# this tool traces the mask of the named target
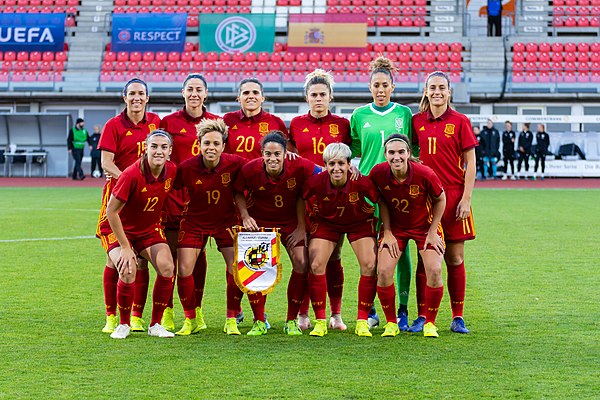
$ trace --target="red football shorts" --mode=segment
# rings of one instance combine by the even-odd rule
[[[309,227],[310,227],[309,239],[322,239],[337,243],[345,232],[350,243],[360,239],[368,237],[376,238],[377,217],[372,217],[351,225],[335,225],[319,218],[311,219]]]
[[[463,194],[463,188],[454,188],[446,189],[445,187],[444,191],[446,195],[446,207],[441,222],[446,242],[461,242],[475,239],[476,234],[475,231],[472,210],[467,219],[461,220],[457,220],[456,215],[456,210]]]
[[[127,236],[131,246],[136,253],[138,254],[145,249],[160,243],[167,243],[162,229],[158,228],[153,229],[145,234],[134,237]],[[109,234],[100,236],[103,247],[107,253],[120,246],[120,245],[113,232]]]

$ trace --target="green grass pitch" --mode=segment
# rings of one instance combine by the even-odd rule
[[[240,337],[228,337],[222,332],[225,312],[224,264],[214,245],[209,250],[209,269],[204,307],[208,329],[197,335],[167,339],[150,338],[145,334],[135,334],[120,342],[100,332],[104,319],[101,279],[104,257],[99,241],[93,237],[101,189],[81,188],[1,188],[0,201],[0,398],[237,398],[260,399],[298,398],[351,399],[396,397],[401,398],[595,398],[600,394],[600,326],[599,319],[600,281],[598,249],[600,226],[599,190],[475,190],[473,202],[478,238],[466,244],[468,283],[465,316],[471,335],[450,334],[449,299],[445,293],[438,321],[440,339],[429,340],[415,334],[402,334],[394,338],[380,338],[381,327],[372,338],[358,338],[353,334],[359,269],[348,245],[344,247],[346,279],[343,314],[350,329],[346,332],[332,332],[324,338],[288,337],[282,333],[289,262],[284,258],[284,279],[267,301],[267,309],[273,329],[264,337],[245,337],[251,323],[243,322]],[[176,299],[176,324],[182,324],[182,310]],[[415,317],[414,296],[411,292],[410,317]],[[35,238],[59,238],[45,241],[18,240]],[[247,317],[251,315],[247,300],[243,301]],[[149,301],[144,315],[149,315]]]

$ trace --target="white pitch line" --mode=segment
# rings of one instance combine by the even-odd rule
[[[37,208],[39,207],[31,208],[7,207],[3,208],[0,208],[0,210],[15,211],[74,211],[93,212],[97,212],[100,210],[96,209],[92,209],[62,208]]]
[[[34,238],[12,239],[6,239],[0,240],[0,243],[11,243],[24,242],[47,241],[55,241],[70,240],[91,239],[96,237],[94,236],[75,236],[71,237],[67,237],[45,238]]]

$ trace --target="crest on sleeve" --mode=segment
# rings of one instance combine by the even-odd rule
[[[164,188],[165,192],[167,192],[171,189],[172,183],[172,178],[168,178],[165,182]]]
[[[269,126],[268,122],[260,122],[259,125],[259,133],[263,134],[263,135],[269,132]]]
[[[290,189],[294,189],[292,188],[296,187],[296,180],[293,176],[293,178],[289,178],[287,181],[287,188]]]
[[[444,129],[444,134],[448,137],[449,137],[455,133],[455,125],[453,124],[446,124],[445,128]]]
[[[339,126],[336,124],[330,124],[329,127],[329,132],[331,136],[335,136],[339,135]]]
[[[409,190],[409,195],[413,197],[417,197],[420,193],[420,187],[417,185],[410,185]]]
[[[356,203],[359,199],[359,197],[358,192],[350,192],[349,195],[349,202],[352,203]]]
[[[156,131],[156,124],[149,124],[148,127],[150,132],[154,131],[155,129]]]
[[[230,173],[225,173],[221,175],[222,180],[222,184],[224,185],[228,185],[231,181]]]

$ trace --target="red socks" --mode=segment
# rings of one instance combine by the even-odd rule
[[[241,301],[244,293],[240,290],[235,282],[233,275],[227,272],[227,285],[226,289],[227,303],[227,318],[235,318],[239,312],[241,308]]]
[[[194,280],[195,290],[195,301],[196,307],[202,307],[202,303],[204,290],[205,286],[207,266],[206,252],[202,251],[199,255],[195,264],[194,269],[192,275]]]
[[[416,277],[415,281],[416,285],[416,294],[417,304],[418,316],[425,316],[427,310],[426,301],[426,297],[425,293],[427,285],[427,279],[423,261],[419,254],[416,272]]]
[[[377,286],[376,288],[379,299],[386,318],[386,322],[395,322],[397,317],[396,316],[396,304],[395,306],[396,293],[394,284],[385,287]]]
[[[191,275],[185,277],[178,276],[177,280],[177,286],[180,300],[184,310],[184,317],[192,319],[196,318],[196,313],[195,309],[196,305],[194,282],[194,277]]]
[[[326,319],[326,311],[327,289],[327,281],[325,275],[315,275],[309,272],[308,277],[308,285],[309,289],[310,297],[315,314],[315,318],[323,320]]]
[[[307,290],[304,296],[302,304],[299,309],[298,314],[303,315],[308,315],[309,311],[310,301],[310,295],[308,290]]]
[[[173,286],[175,277],[165,277],[157,275],[153,290],[152,297],[153,304],[151,321],[149,327],[153,326],[158,323],[160,325],[164,310],[168,304],[169,300],[169,297],[173,291]]]
[[[357,320],[367,320],[370,309],[371,310],[376,293],[377,276],[369,276],[361,275],[359,282],[358,289],[358,307]]]
[[[450,297],[452,313],[452,317],[454,318],[463,316],[463,312],[466,287],[466,273],[463,260],[461,264],[454,266],[447,265],[448,276],[447,281],[448,292]]]
[[[254,320],[256,321],[261,320],[259,321],[265,322],[265,311],[266,295],[260,293],[248,294],[248,299],[254,315]]]
[[[294,320],[298,314],[304,298],[308,291],[307,292],[308,277],[306,273],[299,273],[292,270],[287,290],[288,308],[286,321]],[[308,309],[306,311],[308,314]]]
[[[327,263],[326,272],[327,286],[330,304],[330,308],[331,314],[340,314],[341,312],[342,297],[344,284],[344,271],[340,260],[331,260]]]
[[[134,295],[134,283],[126,283],[119,279],[116,287],[117,291],[116,296],[119,310],[120,324],[125,324],[130,325],[130,318]]]
[[[119,279],[119,275],[116,268],[112,268],[105,266],[103,274],[103,285],[104,299],[106,311],[106,315],[116,315],[117,307],[117,287]]]
[[[141,318],[143,313],[147,298],[148,293],[149,281],[149,269],[138,269],[136,272],[136,276],[134,284],[134,297],[132,311],[132,315]]]
[[[430,322],[434,324],[437,316],[442,297],[443,297],[444,287],[433,288],[429,286],[426,286],[425,293],[427,307],[426,314],[426,319],[425,324]]]

